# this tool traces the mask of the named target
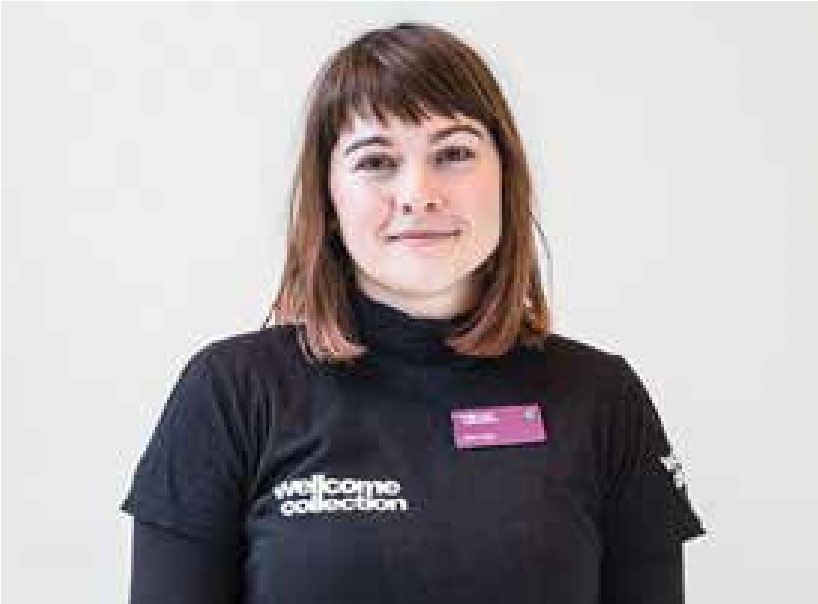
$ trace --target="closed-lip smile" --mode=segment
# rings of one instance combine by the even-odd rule
[[[389,241],[395,241],[401,239],[428,239],[441,238],[460,234],[460,229],[451,229],[449,230],[409,230],[396,234],[386,236]]]

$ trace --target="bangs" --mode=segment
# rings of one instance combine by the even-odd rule
[[[382,126],[386,126],[387,114],[392,114],[402,121],[416,125],[433,115],[441,115],[453,120],[458,113],[490,125],[486,118],[492,114],[488,106],[479,106],[476,100],[487,98],[476,83],[480,80],[470,73],[468,59],[461,56],[462,50],[456,47],[440,49],[440,41],[418,37],[407,30],[396,34],[396,39],[365,38],[341,50],[332,62],[330,69],[323,80],[325,89],[321,94],[321,137],[326,149],[335,143],[342,129],[351,122],[354,114],[365,120],[376,119]]]

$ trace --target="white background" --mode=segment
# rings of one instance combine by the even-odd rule
[[[691,497],[709,533],[686,546],[689,603],[813,601],[816,491],[816,409],[818,206],[818,12],[817,4],[466,4],[316,4],[2,3],[3,596],[10,602],[125,602],[130,558],[130,517],[118,511],[137,462],[182,365],[196,349],[213,339],[260,326],[279,280],[290,182],[306,90],[321,62],[336,48],[369,28],[411,18],[443,25],[475,47],[494,69],[518,120],[535,176],[541,218],[553,256],[551,288],[558,332],[625,355],[647,383],[687,472]]]

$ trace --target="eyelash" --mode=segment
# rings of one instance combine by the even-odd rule
[[[476,155],[470,148],[462,146],[444,148],[440,155],[448,156],[450,151],[456,151],[462,152],[460,155],[461,159],[455,160],[459,162],[473,159]],[[368,168],[365,166],[369,165],[370,160],[388,160],[392,158],[385,154],[373,154],[365,157],[356,165],[356,170],[371,171],[380,171],[377,169]]]

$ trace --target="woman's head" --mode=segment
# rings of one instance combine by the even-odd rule
[[[271,310],[280,322],[303,324],[310,354],[324,360],[350,360],[365,350],[353,340],[348,301],[349,288],[356,284],[376,297],[406,308],[433,309],[432,314],[472,310],[469,329],[449,339],[449,345],[464,354],[492,356],[504,353],[514,342],[537,343],[551,324],[540,283],[533,228],[538,227],[532,206],[531,180],[521,141],[509,110],[495,79],[476,53],[450,34],[434,26],[405,23],[366,33],[334,54],[318,73],[309,97],[303,144],[293,185],[287,250],[280,291]],[[456,234],[432,244],[390,237],[410,229]],[[440,299],[442,305],[414,304],[414,300]]]
[[[453,119],[440,115],[425,115],[419,125],[391,115],[384,124],[374,117],[363,118],[355,113],[342,131],[331,153],[329,172],[330,195],[339,235],[350,258],[358,285],[371,296],[417,316],[447,316],[460,313],[472,307],[480,285],[477,281],[478,270],[498,247],[501,231],[501,173],[500,158],[490,133],[479,121],[462,116]],[[434,238],[414,239],[417,231],[436,234]]]

